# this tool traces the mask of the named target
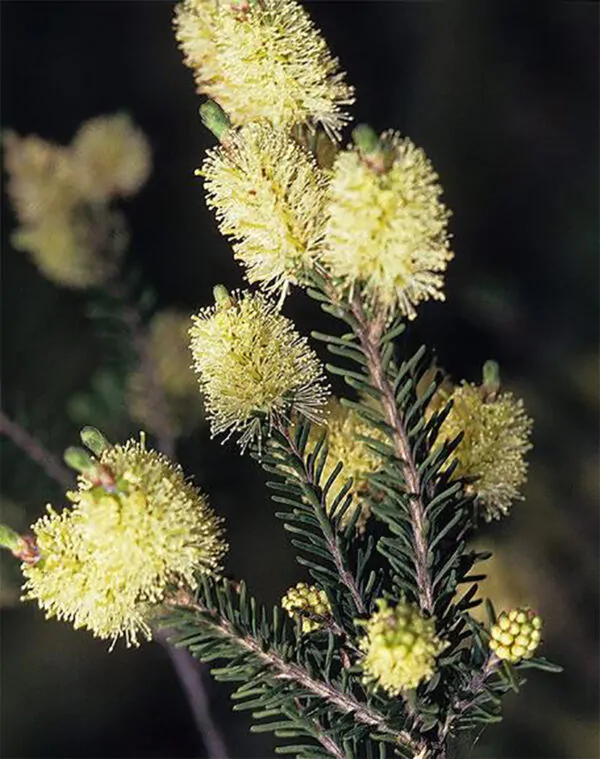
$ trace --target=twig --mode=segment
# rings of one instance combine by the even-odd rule
[[[355,296],[351,305],[353,314],[359,325],[356,331],[366,358],[372,384],[380,392],[382,405],[388,424],[393,430],[393,441],[403,470],[409,501],[420,605],[423,611],[432,614],[434,605],[432,580],[428,565],[428,548],[425,533],[425,510],[421,495],[420,478],[410,446],[407,433],[397,407],[393,389],[384,369],[380,349],[380,340],[383,334],[384,322],[380,319],[372,321],[368,320],[359,297]]]
[[[74,479],[69,472],[52,453],[47,450],[38,439],[28,432],[16,422],[8,417],[4,412],[0,410],[0,432],[6,436],[46,473],[48,477],[66,489],[73,487]]]
[[[161,630],[155,633],[155,638],[163,645],[169,656],[184,692],[192,713],[197,730],[201,736],[206,750],[208,759],[227,759],[228,753],[224,739],[211,714],[210,705],[202,675],[202,670],[201,666],[186,649],[173,646],[168,641],[169,630]]]

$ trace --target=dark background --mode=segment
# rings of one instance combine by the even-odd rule
[[[564,675],[533,674],[524,694],[506,699],[506,720],[479,740],[471,757],[561,757],[589,759],[598,755],[598,90],[598,4],[591,2],[312,2],[308,7],[357,89],[356,120],[402,131],[425,149],[440,173],[453,220],[455,258],[447,272],[447,303],[423,305],[412,333],[436,348],[440,361],[456,378],[478,379],[481,363],[491,356],[500,362],[507,385],[523,396],[536,425],[526,502],[515,504],[511,518],[484,531],[498,547],[506,583],[537,606],[547,620],[545,654],[565,667]],[[172,2],[3,2],[2,6],[2,127],[67,143],[83,120],[125,108],[151,139],[155,169],[149,184],[125,210],[133,228],[132,261],[142,265],[162,304],[194,309],[209,302],[214,283],[239,286],[242,278],[204,203],[200,181],[192,176],[211,140],[200,125],[191,72],[183,66],[171,30]],[[2,757],[202,757],[202,749],[164,650],[153,644],[131,652],[119,647],[109,656],[105,643],[54,621],[46,623],[36,607],[14,603],[16,576],[10,557],[2,556]],[[7,240],[15,221],[5,200],[3,204],[2,330],[3,408],[24,418],[57,453],[75,440],[77,427],[66,414],[68,401],[106,360],[103,345],[85,318],[85,296],[54,287]],[[303,577],[269,503],[260,472],[231,446],[219,447],[203,428],[180,445],[180,460],[227,519],[231,550],[228,568],[268,602],[275,602],[289,585]],[[22,530],[39,515],[48,499],[60,505],[60,491],[3,442],[2,518]],[[210,685],[214,708],[234,757],[273,756],[270,738],[248,735],[246,719],[231,714],[225,687]],[[302,294],[294,294],[285,308],[304,332],[319,323],[320,315]]]

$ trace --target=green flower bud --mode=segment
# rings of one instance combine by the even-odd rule
[[[14,553],[19,547],[21,543],[21,536],[9,527],[0,523],[0,546],[8,549]]]
[[[485,394],[489,396],[495,396],[500,389],[500,380],[499,365],[496,361],[488,360],[483,366],[483,386]]]
[[[82,441],[87,448],[91,450],[94,455],[98,457],[110,446],[109,442],[99,430],[91,426],[86,426],[81,430],[80,435]]]
[[[359,124],[352,132],[352,137],[355,144],[359,149],[368,154],[377,151],[380,147],[380,141],[379,136],[369,125],[363,124]]]
[[[87,451],[79,447],[70,446],[72,447],[67,448],[64,454],[64,461],[69,467],[83,474],[93,474],[96,470],[97,464]]]
[[[208,100],[200,106],[199,112],[203,123],[215,136],[221,143],[224,136],[231,126],[230,120],[224,110],[213,100]]]

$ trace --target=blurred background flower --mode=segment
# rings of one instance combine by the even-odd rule
[[[525,502],[516,502],[508,519],[482,527],[481,539],[492,542],[510,576],[506,606],[530,604],[545,618],[543,653],[566,668],[561,676],[532,675],[523,694],[506,699],[504,722],[487,732],[468,755],[471,759],[585,758],[598,755],[598,361],[598,50],[596,5],[582,2],[537,4],[340,2],[308,3],[309,10],[357,90],[356,122],[367,121],[378,131],[394,127],[424,149],[440,176],[449,209],[455,256],[446,278],[446,304],[423,303],[408,340],[436,345],[439,362],[454,377],[478,377],[482,363],[491,356],[500,362],[503,382],[524,404],[535,423]],[[193,172],[214,140],[201,126],[192,74],[183,64],[171,29],[171,2],[2,2],[2,128],[67,146],[80,125],[95,115],[126,110],[150,140],[155,168],[146,186],[126,205],[132,243],[128,258],[143,267],[157,294],[157,307],[192,312],[212,302],[212,285],[242,286],[242,274],[203,199]],[[2,607],[1,754],[8,757],[187,757],[205,754],[164,649],[154,644],[132,654],[118,647],[109,658],[105,643],[45,619],[31,604]],[[3,407],[42,433],[47,446],[59,453],[88,419],[69,418],[73,396],[95,383],[120,404],[103,343],[85,317],[82,294],[53,286],[8,239],[18,223],[3,196],[2,367]],[[232,445],[211,444],[206,426],[190,432],[177,449],[180,461],[227,522],[231,554],[228,568],[271,604],[304,577],[275,518],[261,472]],[[19,520],[4,512],[0,518],[23,530],[41,514],[45,501],[59,502],[60,489],[2,439],[2,511],[17,503]],[[249,719],[231,712],[226,686],[210,684],[213,709],[225,729],[232,757],[271,757],[272,739],[247,733]],[[303,334],[324,324],[317,306],[301,294],[292,294],[284,308]],[[123,423],[115,415],[109,435]]]

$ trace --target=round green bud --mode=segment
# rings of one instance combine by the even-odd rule
[[[524,659],[530,658],[538,647],[541,640],[541,632],[542,622],[541,617],[529,608],[525,607],[501,613],[490,631],[491,637],[489,646],[498,658],[515,664]]]

